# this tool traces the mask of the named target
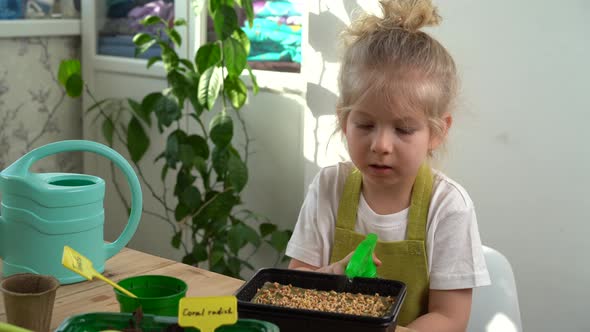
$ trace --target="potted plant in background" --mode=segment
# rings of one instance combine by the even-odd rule
[[[169,23],[156,16],[146,17],[141,24],[160,26],[160,33],[154,35],[143,33],[134,35],[137,56],[156,44],[162,49],[161,55],[150,58],[147,62],[147,68],[160,61],[164,65],[168,86],[163,90],[147,94],[142,100],[96,99],[82,80],[79,60],[62,61],[59,71],[59,80],[71,97],[79,97],[85,91],[94,103],[86,112],[95,114],[101,123],[103,137],[111,147],[117,141],[125,146],[140,177],[151,194],[161,204],[164,214],[144,208],[144,212],[168,222],[174,230],[171,245],[184,251],[183,263],[198,265],[206,262],[210,270],[239,278],[243,268],[255,269],[243,256],[246,247],[254,255],[265,242],[277,251],[277,263],[285,259],[284,250],[291,234],[291,230],[281,230],[274,224],[242,206],[241,195],[248,181],[249,136],[240,110],[247,101],[249,92],[240,75],[246,70],[250,75],[254,95],[258,92],[256,79],[247,63],[250,41],[239,25],[237,10],[244,10],[249,25],[253,23],[252,0],[208,0],[208,16],[212,19],[215,32],[215,39],[200,46],[193,60],[180,57],[170,43],[180,47],[182,41],[178,30],[187,24],[181,18]],[[151,145],[147,130],[156,125],[162,140],[166,139],[166,146],[154,162],[161,167],[162,192],[157,192],[145,176],[140,164]],[[242,130],[245,138],[243,149],[237,149],[235,132],[237,128]],[[194,14],[200,16],[202,1],[193,1]],[[165,182],[169,172],[175,172],[175,181],[172,185]],[[117,191],[125,205],[130,207],[118,187]],[[169,199],[168,187],[172,190],[174,201]],[[207,126],[205,118],[211,118]]]

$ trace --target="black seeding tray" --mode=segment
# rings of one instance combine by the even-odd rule
[[[317,331],[328,332],[335,331],[392,332],[396,329],[397,317],[406,294],[406,285],[400,281],[375,278],[358,278],[348,279],[346,276],[287,269],[266,268],[260,270],[234,293],[238,301],[238,315],[240,319],[245,318],[257,319],[271,322],[279,326],[281,332],[312,332]],[[292,308],[263,304],[251,303],[252,299],[265,282],[274,282],[295,287],[325,291],[359,293],[369,295],[391,296],[396,300],[386,315],[381,317],[362,316]]]

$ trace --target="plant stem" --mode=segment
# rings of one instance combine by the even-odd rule
[[[245,121],[241,115],[239,111],[235,111],[236,115],[241,124],[245,136],[244,157],[244,163],[248,166],[249,149],[249,145],[251,141],[251,140],[246,129],[246,125]]]

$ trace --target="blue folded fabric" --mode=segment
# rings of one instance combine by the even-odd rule
[[[103,55],[117,56],[131,58],[135,58],[135,47],[116,45],[101,45],[98,49],[98,54]],[[161,49],[154,49],[150,48],[144,53],[140,54],[137,58],[148,59],[154,56],[161,56]]]
[[[134,58],[135,56],[135,45],[133,42],[133,36],[126,36],[122,35],[120,36],[103,36],[99,37],[98,48],[98,53],[104,55],[120,56]],[[154,56],[161,56],[161,49],[159,45],[155,44],[142,54],[139,55],[138,58],[148,59]]]

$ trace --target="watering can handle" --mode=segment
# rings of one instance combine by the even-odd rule
[[[19,166],[13,164],[15,173],[21,173],[20,176],[26,176],[33,163],[46,157],[58,153],[72,151],[81,151],[92,152],[103,156],[111,160],[114,164],[118,166],[124,174],[129,184],[132,196],[130,217],[123,231],[117,239],[111,243],[105,244],[105,260],[110,258],[120,251],[130,240],[137,228],[140,220],[142,209],[142,193],[139,180],[133,169],[126,159],[114,150],[107,146],[96,142],[84,140],[66,140],[48,144],[33,150],[22,157],[18,162]]]

